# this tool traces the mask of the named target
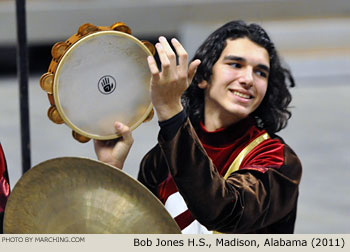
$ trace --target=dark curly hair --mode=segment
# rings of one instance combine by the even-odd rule
[[[193,59],[200,59],[201,63],[198,68],[191,84],[182,97],[182,102],[187,112],[194,127],[197,128],[201,120],[202,122],[204,115],[204,90],[198,87],[198,83],[204,80],[210,82],[213,66],[219,58],[226,45],[227,39],[234,39],[247,37],[252,41],[266,49],[269,54],[270,62],[270,70],[267,91],[263,100],[257,109],[251,115],[256,121],[258,127],[263,128],[272,133],[277,132],[286,127],[288,119],[292,116],[288,108],[292,98],[287,86],[294,87],[295,83],[290,71],[282,66],[280,59],[273,43],[263,28],[256,24],[247,24],[243,21],[231,21],[213,32],[204,42],[195,53]]]

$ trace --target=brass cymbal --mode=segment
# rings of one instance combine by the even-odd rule
[[[4,219],[4,233],[52,233],[56,234],[63,233],[67,234],[106,233],[130,233],[180,233],[180,229],[174,220],[165,209],[162,204],[146,187],[122,171],[104,163],[86,158],[64,157],[49,160],[35,166],[22,176],[15,186],[7,202]]]

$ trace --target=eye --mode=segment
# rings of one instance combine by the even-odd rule
[[[239,63],[233,62],[229,63],[228,63],[231,67],[236,68],[240,68],[243,66]]]
[[[267,74],[265,71],[257,70],[256,69],[255,73],[260,76],[264,78],[267,78],[268,75]]]

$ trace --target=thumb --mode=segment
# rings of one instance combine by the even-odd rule
[[[188,75],[188,82],[191,83],[194,76],[197,70],[197,69],[201,62],[199,59],[195,59],[197,60],[192,61],[189,66]]]
[[[133,139],[132,134],[130,128],[126,125],[123,124],[119,122],[115,122],[114,126],[115,128],[116,133],[122,137],[124,142],[131,145],[133,143]]]

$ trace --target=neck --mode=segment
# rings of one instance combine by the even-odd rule
[[[221,113],[218,113],[218,111],[212,111],[209,109],[205,108],[204,115],[204,123],[203,121],[205,128],[209,131],[215,131],[221,128],[226,128],[240,121],[242,119],[230,113],[225,114]]]

